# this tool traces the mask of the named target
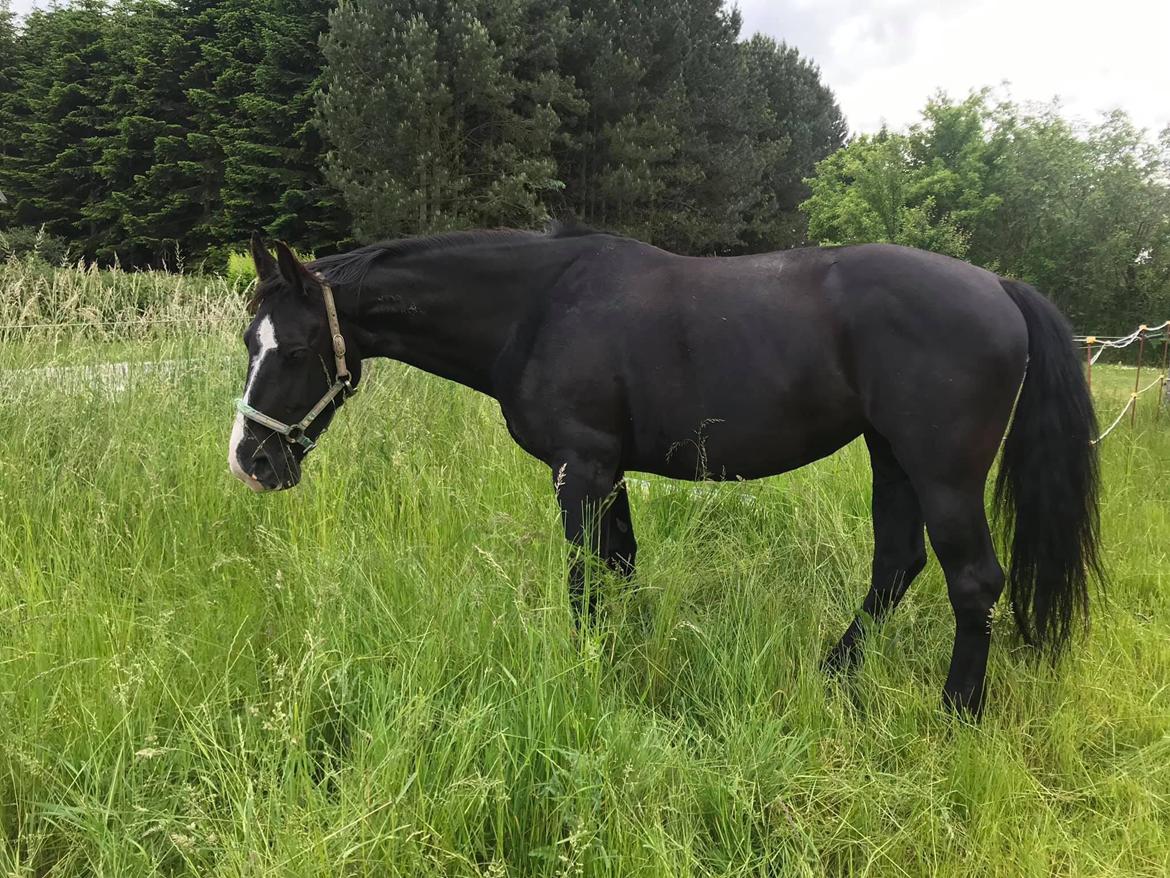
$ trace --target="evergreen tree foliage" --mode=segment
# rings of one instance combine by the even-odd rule
[[[239,101],[235,112],[244,119],[236,138],[225,143],[224,195],[217,239],[226,246],[236,244],[255,228],[319,255],[335,250],[349,242],[349,222],[339,193],[325,182],[321,168],[322,141],[316,125],[314,101],[323,74],[318,42],[328,23],[328,12],[335,4],[330,0],[269,0],[269,4],[252,6],[264,16],[260,33],[260,59],[252,74],[253,89]]]
[[[71,5],[46,12],[34,9],[25,22],[16,63],[8,75],[16,83],[16,93],[4,102],[12,127],[6,138],[5,168],[1,185],[10,203],[10,223],[46,227],[47,231],[87,247],[97,231],[86,215],[89,207],[104,196],[103,181],[95,169],[99,156],[98,134],[109,124],[103,110],[109,85],[109,40],[105,5],[99,0],[79,0]]]
[[[758,188],[765,163],[774,156],[761,141],[764,111],[737,46],[740,17],[717,0],[654,0],[632,5],[614,0],[580,3],[564,66],[585,93],[589,109],[569,127],[572,150],[562,160],[568,207],[590,223],[619,229],[672,248],[690,252],[720,252],[738,246],[745,207],[761,198]]]
[[[24,128],[18,112],[21,55],[24,44],[18,37],[14,15],[11,11],[8,0],[0,0],[0,229],[11,225],[16,191],[10,180],[21,157],[20,131]]]
[[[792,49],[763,39],[740,43],[738,14],[717,0],[405,0],[390,4],[368,0],[123,0],[66,0],[17,24],[0,6],[0,147],[1,224],[46,227],[92,259],[129,266],[214,264],[257,228],[308,250],[327,252],[353,240],[476,226],[533,226],[551,214],[566,214],[689,252],[738,252],[799,244],[805,229],[793,206],[803,194],[801,179],[840,142],[841,115],[814,67]]]
[[[336,191],[325,184],[320,168],[321,142],[313,123],[313,102],[321,72],[321,55],[316,46],[330,3],[325,0],[136,0],[74,0],[69,4],[31,13],[19,31],[8,14],[0,16],[0,81],[6,85],[0,99],[1,186],[10,204],[0,206],[0,221],[7,225],[40,225],[78,245],[87,257],[129,265],[179,265],[208,257],[217,262],[256,228],[322,252],[348,239],[348,222]]]
[[[321,71],[317,43],[332,3],[321,0],[188,0],[189,29],[185,42],[199,47],[199,55],[184,81],[186,97],[192,109],[185,147],[199,165],[190,169],[202,210],[188,237],[199,252],[213,252],[219,260],[257,228],[322,253],[348,238],[338,196],[326,187],[316,166],[321,144],[314,125],[313,101]]]
[[[326,157],[326,176],[342,192],[353,215],[357,237],[365,239],[480,225],[530,225],[544,214],[541,197],[561,187],[550,152],[563,115],[580,101],[570,81],[556,71],[557,53],[553,35],[564,28],[564,11],[542,0],[409,0],[400,3],[348,2],[337,8],[323,46],[328,65],[320,103],[322,126],[332,147]]]
[[[757,34],[744,44],[743,50],[753,89],[762,96],[766,118],[763,139],[775,149],[764,163],[763,200],[753,211],[745,237],[749,251],[799,246],[808,243],[807,218],[799,206],[812,193],[804,180],[813,174],[816,163],[843,147],[847,136],[846,122],[830,89],[822,82],[817,67],[792,47]]]
[[[785,246],[804,240],[804,224],[793,216],[812,165],[842,143],[844,128],[840,111],[814,69],[793,50],[770,41],[738,42],[739,17],[719,0],[646,0],[635,5],[617,0],[415,0],[395,4],[350,0],[335,11],[323,48],[329,65],[319,108],[328,142],[327,174],[353,211],[356,235],[363,239],[478,225],[529,225],[547,214],[570,213],[589,223],[626,232],[685,252],[728,252]]]
[[[184,102],[175,85],[168,96],[167,86],[178,78],[168,70],[166,50],[175,44],[174,21],[167,0],[121,0],[111,11],[108,20],[110,51],[109,89],[102,103],[105,125],[95,136],[96,172],[102,182],[103,197],[89,201],[83,214],[95,233],[89,244],[89,255],[105,262],[140,265],[156,262],[160,256],[153,218],[154,200],[143,197],[141,179],[154,165],[158,141],[174,133],[167,117]]]

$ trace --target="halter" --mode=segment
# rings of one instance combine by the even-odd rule
[[[313,272],[314,276],[321,286],[331,335],[336,369],[334,381],[325,393],[302,420],[294,424],[286,424],[253,408],[242,399],[236,401],[237,411],[249,420],[266,427],[283,436],[288,443],[301,445],[307,451],[314,449],[315,443],[306,434],[306,430],[324,410],[340,394],[344,400],[355,392],[351,383],[351,376],[346,365],[346,346],[341,331],[332,289],[320,273]]]

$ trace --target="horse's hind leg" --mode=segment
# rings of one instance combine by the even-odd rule
[[[992,610],[1004,588],[1005,577],[997,559],[984,506],[985,482],[1009,416],[1012,396],[990,381],[982,398],[960,393],[933,395],[937,423],[949,425],[946,431],[909,431],[892,445],[905,461],[923,511],[930,542],[944,572],[955,621],[955,636],[950,668],[942,696],[947,707],[978,717],[983,707],[985,673],[990,643]],[[944,405],[949,399],[966,403],[966,411],[949,412]]]
[[[825,661],[826,668],[834,671],[852,668],[860,659],[868,620],[879,623],[894,610],[926,562],[922,512],[918,498],[908,476],[896,459],[887,440],[873,432],[865,434],[873,471],[872,509],[874,544],[871,585],[859,613]]]
[[[983,707],[985,678],[991,634],[993,608],[1004,588],[1005,577],[996,556],[984,508],[983,484],[981,479],[975,484],[959,487],[930,483],[921,486],[921,495],[932,546],[943,568],[955,619],[955,637],[949,672],[943,689],[943,700],[948,707],[978,717]]]

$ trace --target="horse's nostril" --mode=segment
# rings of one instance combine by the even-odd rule
[[[280,486],[283,480],[278,474],[268,457],[262,453],[258,453],[252,459],[248,474],[252,482],[267,489],[271,489]]]

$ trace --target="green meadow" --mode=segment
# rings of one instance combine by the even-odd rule
[[[766,481],[701,487],[648,478],[631,492],[640,568],[632,584],[602,577],[604,615],[578,638],[571,631],[565,591],[566,556],[548,471],[513,445],[492,400],[391,362],[369,363],[361,392],[335,421],[294,492],[256,497],[227,473],[226,443],[245,368],[239,295],[218,279],[38,271],[16,263],[0,268],[0,542],[0,876],[1164,876],[1170,873],[1170,410],[1155,418],[1156,391],[1102,444],[1104,549],[1111,580],[1087,636],[1055,671],[1018,643],[1002,603],[989,672],[989,706],[981,727],[962,724],[939,709],[953,626],[941,573],[933,560],[890,623],[872,637],[866,663],[852,680],[827,681],[817,664],[848,623],[866,588],[871,550],[868,461],[860,443],[805,469]],[[1109,424],[1132,390],[1133,369],[1100,365],[1093,371],[1102,422]]]

